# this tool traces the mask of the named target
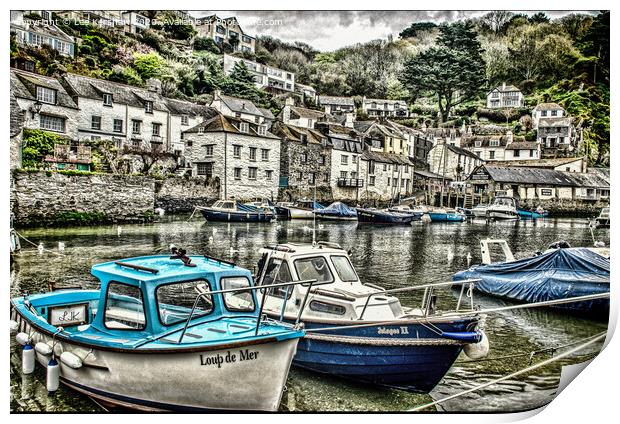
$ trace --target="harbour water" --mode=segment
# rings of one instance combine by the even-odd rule
[[[54,282],[59,287],[96,288],[98,283],[89,273],[92,264],[126,257],[168,253],[171,243],[193,254],[205,254],[233,261],[252,270],[259,259],[259,248],[267,244],[312,241],[312,221],[286,221],[268,224],[244,224],[206,223],[201,217],[188,220],[188,216],[173,216],[152,224],[50,229],[30,229],[19,232],[34,244],[22,240],[22,249],[11,266],[11,296],[46,291],[49,283]],[[389,288],[450,280],[453,273],[468,267],[468,252],[473,264],[480,261],[479,239],[489,237],[506,239],[516,258],[523,257],[544,250],[553,241],[566,240],[573,246],[592,246],[593,239],[586,219],[557,218],[533,221],[502,222],[434,223],[415,222],[413,226],[387,227],[359,224],[355,222],[335,223],[317,222],[316,235],[318,240],[334,242],[351,251],[351,258],[362,281]],[[284,411],[403,411],[464,390],[516,371],[563,351],[561,347],[577,343],[606,329],[606,324],[560,314],[547,309],[507,311],[489,315],[484,328],[490,342],[490,354],[484,361],[470,361],[463,354],[443,380],[430,394],[417,394],[353,383],[296,369],[291,370],[280,409]],[[551,401],[559,383],[562,365],[581,362],[593,357],[602,346],[597,344],[579,354],[515,379],[501,383],[442,404],[436,409],[448,411],[519,411],[535,408]],[[11,411],[97,412],[103,409],[87,397],[64,387],[53,395],[48,395],[45,388],[45,374],[39,367],[33,375],[22,375],[18,347],[11,341]],[[453,307],[459,294],[448,289],[439,292],[438,307]],[[501,300],[475,295],[475,302],[483,309],[507,304]],[[600,229],[593,232],[596,239],[609,245],[609,229]],[[405,305],[418,305],[418,294],[400,298]],[[58,242],[66,244],[61,255],[58,251]],[[41,242],[44,249],[36,249]]]

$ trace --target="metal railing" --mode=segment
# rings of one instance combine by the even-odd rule
[[[438,283],[434,283],[387,290],[383,290],[374,293],[370,293],[367,297],[363,308],[358,320],[362,320],[365,313],[370,303],[371,298],[378,295],[419,290],[424,289],[424,293],[421,306],[425,317],[429,315],[433,306],[432,301],[433,292],[435,288],[456,285],[461,285],[461,289],[458,301],[457,300],[456,313],[460,309],[466,285],[469,286],[467,295],[470,297],[470,305],[472,310],[474,309],[473,298],[473,290],[476,282],[482,281],[479,279],[469,279],[467,280],[453,281]]]
[[[317,280],[307,280],[267,285],[251,286],[240,288],[206,291],[199,293],[194,302],[189,316],[185,323],[177,344],[181,343],[196,309],[199,299],[206,299],[208,296],[216,294],[222,295],[228,293],[233,293],[253,291],[281,287],[287,287],[287,295],[283,300],[283,310],[284,310],[288,297],[288,293],[290,286],[301,285],[308,285],[308,289],[301,305],[299,313],[297,318],[295,324],[299,323],[305,305],[312,286]],[[265,290],[262,296],[255,329],[255,336],[258,335],[260,325],[265,301],[269,294],[269,290]]]

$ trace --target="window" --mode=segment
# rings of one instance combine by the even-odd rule
[[[532,149],[530,149],[530,157],[534,157],[534,150]]]
[[[189,124],[189,117],[186,115],[182,115],[181,118],[181,125],[186,126],[190,125]]]
[[[111,282],[108,286],[105,309],[104,324],[106,328],[122,330],[141,330],[146,327],[146,323],[142,293],[138,287],[116,282]]]
[[[307,143],[307,135],[305,134],[301,134],[300,133],[299,138],[302,143]]]
[[[330,178],[330,174],[329,173],[325,173],[324,176],[323,181],[326,183],[328,183]]]
[[[36,89],[36,96],[37,100],[43,103],[52,104],[56,104],[56,92],[55,90],[43,87],[37,86]]]
[[[344,315],[347,309],[343,306],[315,300],[312,300],[309,304],[309,308],[314,311],[319,312],[327,313],[337,315]]]
[[[205,155],[208,157],[212,157],[213,155],[214,149],[214,145],[207,145]]]
[[[318,161],[319,165],[325,165],[326,161],[326,159],[325,155],[320,155]]]
[[[192,147],[193,145],[193,141],[191,140],[187,140],[186,143],[187,147]]]
[[[271,181],[273,177],[273,170],[266,170],[265,172],[265,176],[266,180]]]
[[[238,33],[234,31],[230,30],[229,31],[229,37],[234,38],[238,38]]]
[[[40,128],[45,130],[49,130],[59,132],[65,132],[65,119],[58,117],[40,114]]]
[[[238,292],[234,292],[224,293],[224,303],[227,310],[234,311],[240,311],[245,312],[254,311],[255,307],[254,297],[252,291],[242,291]],[[238,276],[234,277],[225,277],[221,278],[221,286],[222,290],[226,290],[240,288],[245,288],[250,287],[250,282],[248,278],[243,276]]]
[[[132,120],[132,133],[135,134],[140,134],[141,132],[141,125],[142,121],[136,120]]]
[[[548,111],[544,110],[542,111],[541,112],[541,116],[545,117],[547,116],[547,112]]]
[[[489,159],[495,159],[495,151],[491,151],[493,150],[489,151]]]
[[[151,101],[146,101],[145,104],[145,112],[150,114],[153,113],[153,102]]]
[[[237,145],[233,145],[233,157],[238,158],[242,157],[241,156],[241,146]]]
[[[247,133],[248,133],[249,129],[249,127],[248,123],[244,122],[242,122],[239,124],[239,128],[240,132]]]
[[[262,125],[259,125],[257,128],[257,133],[262,136],[266,135],[266,127]]]
[[[300,154],[300,163],[304,164],[307,163],[307,152],[306,154],[305,152]]]
[[[357,164],[358,160],[358,157],[355,155],[353,155],[352,158],[352,162],[353,164]]]
[[[96,130],[101,130],[101,117],[99,116],[92,116],[91,119],[91,129]]]
[[[264,161],[268,161],[269,159],[269,149],[261,149],[261,159]]]
[[[357,177],[357,172],[353,171],[351,173],[351,177],[352,179],[356,179]]]
[[[242,36],[242,41],[245,43],[251,43],[251,38],[245,35]]]
[[[298,181],[301,182],[303,181],[303,172],[299,171],[298,174]]]
[[[190,314],[196,298],[197,292],[203,292],[212,290],[210,284],[205,280],[195,280],[197,281],[180,282],[158,286],[155,292],[159,318],[162,324],[167,325],[173,325],[187,320]],[[212,295],[200,296],[200,298],[193,313],[192,318],[199,318],[209,314],[213,311],[213,300]]]
[[[198,163],[197,166],[197,175],[199,175],[204,176],[208,178],[212,178],[213,174],[213,163],[209,162],[205,162],[207,163]]]
[[[267,266],[264,276],[262,280],[262,285],[266,285],[279,284],[293,281],[288,264],[280,259],[272,258]],[[288,287],[275,287],[269,289],[269,295],[280,298],[290,298],[294,289],[293,285]]]
[[[375,186],[375,181],[376,177],[374,176],[370,176],[369,179],[369,185],[371,186]]]
[[[351,264],[349,260],[346,256],[331,256],[331,260],[338,275],[343,282],[354,282],[358,280],[358,277]]]
[[[237,118],[241,118],[241,112],[235,112],[235,117]]]
[[[492,147],[498,147],[500,144],[499,140],[492,140],[489,142],[489,146]]]
[[[520,150],[516,149],[518,150],[514,150],[514,152],[513,156],[516,157],[520,157]]]
[[[343,165],[347,165],[348,163],[348,156],[345,155],[341,155],[341,164]]]
[[[384,163],[383,166],[383,171],[387,171],[388,167],[388,165]]]
[[[389,187],[391,182],[390,176],[389,178],[388,176],[387,183],[388,188]]]
[[[104,93],[103,96],[103,102],[104,106],[112,106],[113,104],[113,98],[112,94]]]
[[[113,131],[115,132],[122,133],[123,129],[123,120],[119,119],[114,119],[113,124]]]
[[[315,284],[326,283],[330,283],[334,281],[334,278],[324,257],[313,257],[309,258],[298,259],[294,261],[294,265],[300,280],[316,280]]]
[[[199,127],[198,129],[198,133],[201,134],[205,133],[204,132],[204,127]]]
[[[404,171],[405,173],[409,173],[409,166],[407,165],[404,166]]]
[[[249,171],[248,178],[251,180],[256,180],[257,176],[257,168],[255,167],[249,167],[248,170]]]
[[[253,147],[250,147],[249,150],[249,157],[250,161],[256,161],[256,154],[257,148]]]
[[[258,116],[255,116],[254,121],[255,119],[255,123],[260,123],[260,118],[262,117]]]
[[[216,27],[216,32],[220,34],[226,34],[226,30],[223,26],[219,25],[217,26]]]
[[[157,123],[152,123],[152,135],[155,136],[160,136],[161,128],[161,124]]]
[[[340,178],[347,178],[347,172],[345,171],[341,171],[340,174]]]
[[[308,174],[310,175],[309,176],[308,181],[310,185],[314,185],[315,183],[315,174],[316,173],[312,172]]]
[[[236,180],[240,180],[241,178],[241,168],[234,168],[234,179]]]
[[[557,116],[557,110],[552,110],[551,112],[551,116]]]

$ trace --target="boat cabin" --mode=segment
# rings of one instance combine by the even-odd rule
[[[353,266],[346,251],[336,244],[324,242],[320,242],[315,245],[288,243],[262,249],[262,254],[257,275],[257,285],[265,285],[307,280],[317,280],[312,286],[300,285],[270,289],[265,302],[265,310],[274,315],[281,315],[286,319],[295,318],[303,307],[302,320],[307,319],[332,321],[337,320],[378,320],[399,318],[405,314],[398,299],[392,296],[381,294],[383,288],[362,283]],[[286,299],[284,305],[281,299]],[[370,301],[366,303],[370,294]]]
[[[233,200],[219,200],[214,203],[214,204],[210,206],[210,208],[222,210],[236,211],[237,209],[237,202]]]

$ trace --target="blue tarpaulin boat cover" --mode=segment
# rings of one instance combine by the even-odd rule
[[[467,270],[455,273],[452,280],[481,279],[475,285],[476,289],[484,293],[496,296],[530,303],[579,296],[609,292],[610,270],[610,260],[603,257],[585,248],[562,248],[537,256],[526,258],[511,262],[474,266]],[[604,299],[604,303],[608,304],[608,299]]]
[[[341,202],[334,202],[327,207],[320,210],[323,213],[345,217],[353,217],[357,216],[357,211],[354,209],[349,207],[345,204]]]

